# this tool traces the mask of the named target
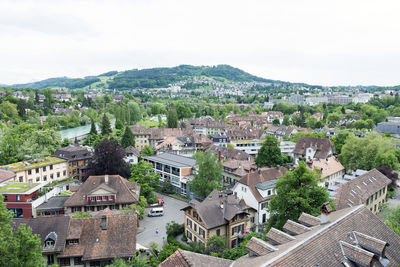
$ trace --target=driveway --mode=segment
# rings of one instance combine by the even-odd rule
[[[146,215],[144,219],[139,221],[140,226],[138,230],[137,238],[137,243],[145,247],[149,247],[150,242],[156,242],[161,249],[164,241],[165,243],[167,238],[166,231],[166,224],[171,221],[174,221],[180,224],[184,223],[184,213],[180,210],[188,205],[185,201],[175,199],[168,196],[156,194],[164,200],[164,216],[156,217],[148,217],[147,215],[150,209],[151,208],[146,208]],[[158,228],[158,234],[155,232]]]

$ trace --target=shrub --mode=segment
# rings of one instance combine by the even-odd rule
[[[186,242],[188,240],[186,236],[185,235],[182,237],[182,241]]]
[[[179,224],[174,221],[170,221],[172,222],[168,222],[166,226],[166,232],[169,237],[170,235],[174,237],[178,235],[183,233],[184,231],[184,226],[183,224]]]
[[[72,216],[76,218],[85,217],[92,217],[91,213],[87,212],[86,212],[78,211],[80,212],[77,212]]]

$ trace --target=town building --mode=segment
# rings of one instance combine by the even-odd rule
[[[34,208],[35,208],[32,204],[33,201],[38,198],[39,194],[39,189],[43,188],[43,184],[39,183],[7,183],[5,184],[0,184],[0,192],[3,196],[3,200],[8,210],[12,210],[14,213],[14,218],[30,218],[34,216]]]
[[[174,154],[170,153],[164,153],[159,155],[153,156],[147,156],[143,157],[143,160],[152,163],[154,171],[160,175],[160,183],[171,183],[176,193],[186,196],[190,197],[191,193],[187,183],[193,179],[193,169],[196,164],[196,160],[192,158]]]
[[[223,147],[227,147],[228,139],[229,138],[225,135],[217,134],[215,134],[211,136],[211,140],[214,144],[214,145]]]
[[[130,182],[124,178],[118,175],[103,175],[101,176],[89,176],[87,180],[79,187],[78,191],[71,196],[64,204],[67,214],[73,214],[80,211],[85,212],[89,212],[95,214],[107,208],[111,210],[118,210],[123,208],[128,205],[137,203],[139,201],[140,189],[136,182]]]
[[[196,150],[196,146],[195,141],[193,136],[178,136],[180,137],[172,136],[168,136],[167,138],[160,143],[155,146],[155,147],[157,154],[161,154],[166,152],[184,156],[188,157],[192,157],[195,154]]]
[[[65,215],[65,210],[64,203],[68,200],[69,196],[55,196],[50,198],[40,205],[36,207],[36,216],[39,217],[50,216],[54,216]]]
[[[284,118],[284,114],[282,112],[278,111],[269,111],[261,115],[266,116],[268,123],[272,124],[275,118],[277,118],[279,121],[281,125],[282,123]]]
[[[85,180],[87,177],[88,168],[89,163],[93,156],[93,149],[87,146],[82,146],[76,143],[65,147],[57,149],[53,155],[55,157],[66,160],[68,164],[68,177],[81,180]]]
[[[244,151],[236,149],[224,147],[213,145],[208,149],[214,153],[218,154],[219,161],[224,160],[234,159],[239,160],[245,160],[254,161],[253,157],[252,157]]]
[[[321,138],[307,137],[307,136],[299,139],[296,143],[296,145],[293,151],[294,161],[295,164],[298,164],[298,161],[301,160],[310,161],[316,159],[325,159],[333,155],[334,149],[334,144],[327,138]]]
[[[150,143],[149,139],[151,134],[150,130],[145,127],[145,126],[140,124],[136,124],[136,125],[130,127],[135,139],[135,144],[136,148],[140,151],[147,145],[150,145]]]
[[[61,216],[45,217],[26,219],[13,219],[17,227],[23,224],[31,228],[33,233],[39,235],[41,239],[42,249],[42,254],[45,260],[45,267],[56,263],[59,266],[78,266],[82,267],[97,266],[105,266],[111,263],[113,259],[118,258],[128,259],[136,255],[136,237],[138,220],[136,215],[119,215],[109,210],[101,213],[94,217],[78,218],[71,218],[68,216]]]
[[[2,169],[0,169],[0,184],[2,183],[11,182],[15,180],[16,174],[13,172],[8,170]]]
[[[266,223],[269,217],[269,214],[266,208],[272,195],[275,195],[276,193],[274,186],[280,176],[284,175],[286,173],[286,169],[283,167],[276,167],[274,168],[261,168],[254,172],[249,173],[245,175],[236,183],[232,189],[234,193],[239,199],[243,199],[247,205],[251,207],[257,211],[255,218],[255,223],[257,227]]]
[[[400,135],[400,123],[398,122],[380,122],[382,123],[378,123],[377,126],[376,130],[381,133],[389,133],[398,136]]]
[[[68,165],[66,160],[55,157],[46,157],[43,159],[39,159],[19,162],[1,166],[1,168],[15,173],[14,181],[22,183],[50,183],[57,180],[62,180],[68,178]]]
[[[241,150],[249,155],[254,157],[257,156],[258,152],[262,145],[263,140],[257,139],[254,139],[250,140],[231,140],[230,144],[233,145],[233,148],[239,150]]]
[[[386,202],[387,187],[392,181],[376,169],[373,169],[344,183],[338,185],[334,198],[337,210],[355,206],[362,204],[366,206],[369,210],[375,214],[379,213],[382,205]]]
[[[348,96],[332,96],[328,97],[328,102],[331,103],[339,104],[343,105],[351,103],[353,100],[353,98]]]
[[[160,267],[188,267],[192,266],[201,267],[208,267],[212,266],[225,267],[229,267],[233,261],[226,259],[214,257],[207,255],[191,252],[186,250],[178,249],[170,256],[157,266]]]
[[[316,169],[320,171],[321,173],[321,180],[317,182],[319,186],[324,186],[326,187],[331,186],[336,184],[336,180],[341,179],[342,179],[345,173],[345,169],[343,165],[333,156],[330,157],[325,159],[317,159],[312,161],[311,165],[311,169]]]
[[[220,236],[228,242],[226,244],[228,249],[238,246],[243,239],[243,235],[250,231],[254,223],[254,218],[255,210],[248,206],[245,201],[238,198],[230,192],[231,193],[225,193],[215,190],[214,190],[201,202],[194,200],[190,201],[188,206],[182,209],[185,212],[184,217],[185,235],[189,241],[200,242],[206,245],[210,237],[215,235]]]
[[[289,141],[281,141],[279,145],[281,152],[282,153],[291,157],[293,157],[293,151],[295,147],[296,143]]]
[[[228,187],[230,187],[236,184],[236,182],[240,180],[246,174],[257,170],[257,167],[254,162],[252,162],[247,160],[243,160],[229,159],[231,160],[227,160],[222,163],[223,168],[222,179],[223,184],[227,186]]]
[[[266,235],[267,241],[252,237],[246,245],[248,254],[232,262],[229,266],[277,267],[298,266],[346,266],[350,267],[363,266],[400,266],[400,237],[395,233],[367,208],[362,205],[350,207],[330,213],[330,208],[324,205],[321,216],[316,217],[303,212],[296,221],[288,220],[283,227],[283,231],[273,228]],[[197,266],[205,266],[209,262],[213,262],[217,259],[204,258],[202,254],[194,253],[190,255],[190,262],[195,262]],[[164,262],[170,262],[168,257]]]
[[[128,148],[125,148],[126,155],[124,159],[127,163],[132,164],[137,164],[140,156],[140,154],[139,150],[134,147],[130,146],[126,147]]]

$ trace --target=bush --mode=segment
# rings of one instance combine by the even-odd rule
[[[166,232],[168,236],[172,236],[175,237],[180,234],[184,233],[184,226],[183,224],[179,224],[174,221],[170,221],[172,222],[168,222],[166,226]]]
[[[392,198],[392,199],[396,197],[396,189],[392,187],[390,188],[388,188],[387,194],[387,198]]]
[[[186,236],[184,234],[181,240],[185,242],[188,240]]]
[[[86,212],[78,211],[80,212],[77,212],[72,216],[76,218],[85,217],[92,217],[91,213],[87,212]]]

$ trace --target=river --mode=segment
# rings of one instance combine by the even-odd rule
[[[62,140],[66,139],[64,138],[72,139],[72,140],[76,138],[74,137],[80,137],[89,134],[91,126],[90,124],[82,126],[81,126],[58,131],[58,132],[61,136]],[[110,121],[112,129],[113,128],[114,128],[115,123],[115,119]],[[100,131],[100,124],[98,123],[96,123],[96,128],[99,133]]]

